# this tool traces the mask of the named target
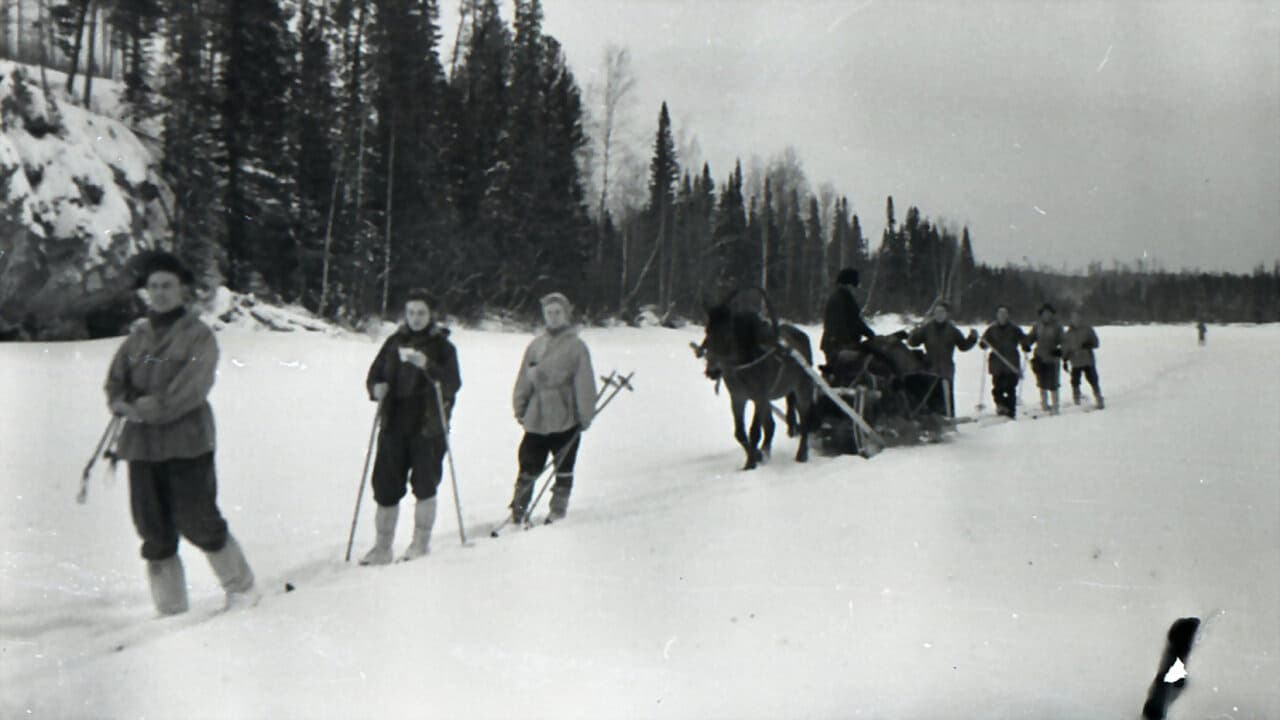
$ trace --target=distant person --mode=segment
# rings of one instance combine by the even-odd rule
[[[839,353],[856,349],[862,338],[875,338],[875,333],[864,321],[854,290],[859,285],[859,274],[855,268],[845,268],[838,273],[836,280],[836,287],[832,292],[825,307],[823,333],[820,344],[828,366],[834,366],[839,360]]]
[[[404,307],[404,323],[385,342],[369,368],[366,383],[371,399],[381,402],[381,425],[372,482],[376,506],[374,547],[359,561],[363,565],[385,565],[393,560],[392,546],[399,512],[399,504],[410,484],[415,500],[413,537],[401,560],[412,560],[427,554],[437,509],[437,490],[442,478],[442,463],[446,454],[448,423],[461,382],[456,350],[449,338],[449,330],[434,321],[427,292],[416,288],[408,293]]]
[[[933,307],[930,320],[912,331],[907,339],[908,345],[913,346],[924,345],[926,358],[930,371],[946,381],[947,416],[954,417],[954,380],[955,374],[954,353],[957,349],[963,352],[971,349],[978,341],[977,331],[971,329],[967,336],[953,323],[949,320],[949,304],[945,302],[937,302]]]
[[[1200,321],[1197,324],[1198,344],[1203,347],[1206,343],[1207,333],[1207,327],[1204,321]]]
[[[254,587],[254,575],[218,507],[215,465],[215,422],[207,398],[215,382],[219,351],[215,335],[188,306],[195,277],[173,254],[160,252],[141,257],[137,286],[146,290],[149,310],[146,318],[136,321],[111,362],[105,388],[110,411],[126,420],[116,446],[119,458],[129,461],[130,504],[134,526],[142,541],[141,555],[147,562],[149,584],[156,609],[162,615],[180,614],[189,608],[183,563],[177,553],[180,535],[205,552],[226,596],[226,607],[253,604],[260,597]]]
[[[1060,411],[1059,396],[1060,381],[1059,362],[1062,356],[1061,342],[1063,330],[1056,318],[1056,310],[1051,304],[1045,303],[1037,310],[1039,319],[1032,327],[1023,345],[1025,351],[1034,347],[1031,360],[1031,366],[1035,375],[1041,398],[1041,407],[1043,411],[1056,414]]]
[[[574,471],[581,434],[588,429],[593,419],[596,399],[596,383],[589,350],[572,323],[572,305],[562,293],[551,293],[541,299],[545,328],[528,346],[522,359],[513,391],[513,414],[525,432],[518,450],[519,472],[510,506],[513,522],[521,522],[532,499],[535,484],[550,456],[559,463],[551,496],[549,521],[562,519],[566,516],[574,479]]]
[[[1094,350],[1099,347],[1099,339],[1093,327],[1083,322],[1079,311],[1072,311],[1070,318],[1070,326],[1063,335],[1062,345],[1063,357],[1063,369],[1070,371],[1074,405],[1080,405],[1082,401],[1081,386],[1081,376],[1087,379],[1091,387],[1097,409],[1104,409],[1105,405],[1100,389]]]
[[[1019,351],[1028,338],[1019,326],[1010,322],[1009,307],[1002,305],[996,308],[996,322],[988,327],[983,333],[980,343],[981,349],[990,351],[988,367],[992,380],[992,395],[998,414],[1012,418],[1016,418],[1016,406],[1017,388],[1022,376]]]

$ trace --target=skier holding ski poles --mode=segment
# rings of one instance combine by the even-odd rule
[[[365,382],[371,399],[380,403],[381,425],[372,481],[376,509],[375,520],[376,545],[359,561],[363,565],[382,565],[392,562],[392,548],[400,504],[409,483],[416,499],[413,537],[401,560],[411,560],[427,554],[437,509],[437,490],[442,478],[442,466],[447,446],[447,425],[461,382],[455,346],[449,340],[449,330],[434,321],[427,291],[416,289],[409,292],[404,307],[405,323],[386,340],[370,368]]]
[[[581,435],[592,423],[597,394],[594,373],[588,348],[571,322],[572,306],[565,295],[557,292],[545,296],[541,300],[545,329],[529,345],[524,354],[513,390],[513,408],[515,417],[525,432],[518,451],[519,472],[510,506],[512,521],[518,523],[524,520],[536,483],[549,454],[555,456],[557,467],[550,505],[550,521],[565,518],[574,481],[574,469]]]
[[[1104,409],[1105,405],[1101,392],[1094,350],[1098,348],[1100,343],[1094,328],[1082,321],[1079,311],[1073,311],[1070,318],[1071,324],[1064,334],[1062,344],[1064,370],[1069,370],[1074,404],[1079,406],[1082,401],[1081,384],[1082,376],[1087,379],[1092,389],[1097,409]]]
[[[1017,388],[1023,374],[1019,366],[1019,353],[1021,346],[1026,343],[1026,336],[1020,327],[1010,322],[1008,306],[1001,305],[996,308],[996,322],[987,328],[981,337],[980,348],[989,351],[988,367],[992,380],[992,396],[999,414],[1012,418],[1016,418],[1016,402]]]
[[[1042,410],[1056,415],[1059,411],[1059,391],[1060,383],[1059,362],[1062,355],[1061,345],[1063,329],[1056,319],[1056,310],[1051,304],[1045,303],[1038,310],[1039,320],[1035,323],[1023,344],[1024,351],[1034,347],[1031,363],[1040,390]]]
[[[124,419],[117,446],[117,456],[129,462],[130,503],[134,527],[142,540],[141,555],[147,562],[149,584],[156,609],[162,616],[183,613],[189,608],[184,568],[177,551],[180,535],[204,551],[226,595],[226,608],[253,604],[259,596],[254,587],[254,575],[218,507],[215,465],[215,423],[207,398],[214,384],[219,351],[213,331],[187,306],[195,275],[170,253],[156,252],[138,258],[137,287],[147,291],[149,310],[147,317],[134,323],[127,339],[118,349],[109,368],[105,389],[111,413]]]
[[[970,350],[978,341],[977,331],[971,330],[968,335],[963,334],[956,325],[949,320],[949,304],[943,301],[937,301],[931,311],[931,319],[926,323],[917,327],[910,333],[907,342],[910,346],[924,345],[926,357],[932,372],[940,377],[946,385],[945,393],[947,416],[954,417],[954,380],[955,374],[954,353],[957,349],[963,352]]]

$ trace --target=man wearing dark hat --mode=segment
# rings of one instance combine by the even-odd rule
[[[541,299],[545,329],[529,345],[524,354],[513,391],[513,406],[515,417],[525,431],[518,453],[519,472],[510,506],[514,522],[522,520],[531,501],[535,483],[551,454],[559,464],[551,496],[549,521],[565,518],[574,479],[574,469],[581,433],[586,431],[593,418],[596,395],[595,377],[588,348],[571,324],[572,306],[562,293],[551,293]]]
[[[820,344],[828,366],[834,365],[838,362],[840,351],[856,349],[863,337],[870,339],[875,337],[875,333],[864,321],[854,292],[859,282],[858,270],[850,267],[841,270],[837,275],[836,286],[829,298],[825,308],[823,333]]]
[[[372,482],[377,507],[375,517],[376,545],[359,561],[364,565],[390,564],[400,502],[406,493],[406,484],[411,484],[415,500],[413,537],[401,560],[412,560],[427,554],[437,508],[437,490],[442,478],[442,465],[446,451],[448,420],[461,384],[456,349],[449,339],[450,331],[433,320],[428,292],[418,289],[409,292],[404,307],[405,322],[385,342],[368,371],[366,385],[371,399],[381,403],[381,428]]]
[[[207,398],[214,383],[219,352],[214,333],[187,306],[195,276],[173,255],[157,251],[138,262],[138,289],[145,289],[150,313],[135,323],[111,362],[105,388],[110,411],[126,420],[118,440],[118,455],[129,462],[130,499],[133,522],[142,542],[141,553],[147,563],[150,588],[156,608],[163,615],[182,613],[189,608],[183,565],[177,553],[180,535],[204,551],[225,592],[227,608],[257,602],[254,576],[216,503],[215,421]]]
[[[1044,412],[1059,413],[1059,397],[1060,379],[1059,364],[1062,353],[1061,345],[1063,336],[1063,328],[1056,318],[1056,309],[1047,302],[1038,309],[1039,319],[1032,327],[1024,344],[1024,350],[1030,350],[1034,344],[1034,351],[1031,358],[1031,366],[1036,377],[1041,397],[1041,407]]]

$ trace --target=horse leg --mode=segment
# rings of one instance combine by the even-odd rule
[[[744,420],[746,399],[730,395],[733,410],[735,429],[735,438],[744,450],[748,459],[742,469],[747,470],[755,469],[758,463],[758,452],[753,444],[749,444],[749,439],[744,426]]]
[[[796,437],[799,431],[798,426],[797,412],[795,405],[795,394],[792,392],[786,395],[785,404],[786,410],[787,436],[792,438]]]
[[[809,453],[809,434],[812,429],[811,426],[815,416],[814,409],[813,387],[808,385],[808,392],[804,393],[799,390],[795,391],[800,439],[795,460],[802,463],[807,462]]]
[[[767,460],[771,455],[771,447],[776,428],[771,405],[767,402],[764,407],[762,419],[763,425],[763,443],[761,447],[762,458]],[[757,415],[759,416],[761,412],[760,405],[757,403]]]

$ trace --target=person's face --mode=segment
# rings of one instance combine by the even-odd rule
[[[558,330],[568,326],[569,322],[569,314],[567,309],[561,303],[551,303],[543,307],[543,317],[547,328],[553,330]]]
[[[148,278],[145,287],[149,304],[153,311],[163,314],[174,310],[183,305],[185,300],[185,288],[177,275],[167,272],[154,272]]]
[[[941,305],[934,307],[933,316],[934,321],[939,323],[947,321],[948,317],[948,311],[946,307]]]
[[[406,322],[410,329],[414,331],[420,331],[427,327],[431,320],[431,312],[429,306],[425,302],[418,300],[407,302],[405,308],[405,316]]]
[[[998,324],[1007,324],[1009,321],[1009,312],[1007,308],[1002,307],[997,310],[996,317]]]

